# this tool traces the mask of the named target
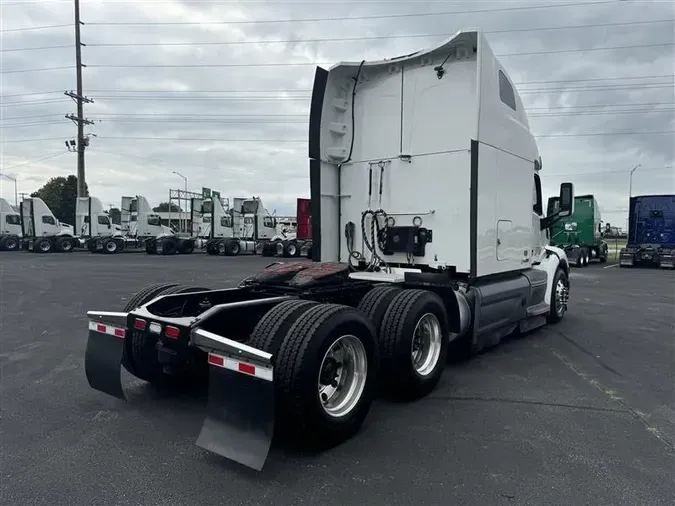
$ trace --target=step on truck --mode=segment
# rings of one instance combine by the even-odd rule
[[[545,230],[574,211],[573,184],[561,184],[559,211],[545,217],[540,178],[541,160],[520,96],[481,31],[460,31],[439,47],[390,60],[338,64],[330,69],[316,68],[309,118],[309,155],[314,261],[276,262],[232,288],[208,288],[175,283],[151,285],[133,296],[121,310],[87,312],[90,326],[84,366],[90,386],[124,400],[120,364],[137,377],[160,386],[208,377],[208,408],[196,445],[258,470],[263,467],[274,434],[297,444],[328,448],[357,434],[378,391],[410,401],[430,394],[446,371],[447,353],[476,353],[511,335],[563,320],[569,296],[569,267],[564,250],[548,245]]]
[[[171,228],[161,224],[161,217],[153,211],[145,196],[122,196],[121,203],[121,224],[119,233],[112,227],[110,233],[92,237],[87,241],[87,246],[90,251],[96,253],[114,254],[123,251],[145,251],[149,254],[167,255],[184,254],[189,254],[193,252],[195,245],[194,237],[182,237],[175,233]],[[201,213],[202,199],[191,199],[191,214],[190,218],[193,229],[198,230],[201,223]],[[90,200],[88,205],[82,200],[82,207],[89,205],[92,212],[89,221],[98,220],[100,215],[94,201]]]
[[[0,199],[0,251],[15,251],[20,249],[22,237],[21,223],[20,214],[4,199]]]
[[[22,200],[20,206],[21,231],[22,235],[22,249],[29,251],[42,253],[61,252],[71,252],[80,244],[76,237],[73,225],[60,222],[41,198],[35,197],[27,197]]]
[[[551,229],[550,244],[565,250],[569,263],[577,267],[586,267],[593,260],[597,260],[601,263],[606,263],[608,256],[608,244],[603,240],[604,232],[600,209],[597,201],[593,195],[575,196],[574,214],[557,222]],[[548,199],[547,214],[554,214],[559,207],[559,197],[552,197]]]
[[[675,195],[670,194],[666,195],[648,195],[630,197],[629,208],[628,237],[626,247],[620,251],[620,267],[630,267],[638,265],[654,265],[658,267],[673,269],[675,264]]]
[[[311,208],[311,199],[301,198],[297,198],[296,213],[297,226],[295,232],[289,234],[283,239],[276,242],[276,255],[285,258],[301,257],[312,258]]]

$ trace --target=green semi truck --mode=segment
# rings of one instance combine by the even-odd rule
[[[603,230],[600,209],[594,195],[575,196],[575,205],[573,214],[556,222],[550,230],[550,244],[564,249],[571,265],[578,267],[586,267],[591,260],[597,260],[601,263],[606,262],[608,257],[608,245],[603,239]],[[559,197],[551,197],[548,201],[548,214],[554,213],[558,208]]]

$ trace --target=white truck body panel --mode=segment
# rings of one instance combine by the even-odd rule
[[[20,219],[20,214],[14,210],[10,204],[4,199],[0,199],[0,235],[14,235],[21,237],[22,235]]]
[[[39,237],[64,235],[75,236],[74,227],[68,224],[59,222],[44,201],[37,197],[24,198],[21,204],[21,213],[24,224],[24,232],[27,237]]]
[[[434,231],[434,240],[426,246],[425,257],[415,257],[415,263],[435,268],[448,268],[477,277],[527,268],[531,265],[532,203],[530,199],[514,199],[506,188],[532,188],[533,165],[538,153],[520,98],[482,33],[475,31],[461,31],[436,48],[395,59],[361,63],[341,63],[329,69],[321,112],[320,149],[321,172],[320,183],[321,261],[348,262],[348,252],[344,229],[349,221],[360,227],[363,210],[382,208],[398,225],[412,226],[414,216],[422,218],[422,226]],[[404,253],[386,255],[386,262],[408,264]],[[354,251],[364,251],[360,230],[355,236]],[[479,146],[477,160],[472,159],[473,142]],[[440,80],[434,68],[442,64],[444,73]],[[367,199],[372,166],[372,198]],[[352,93],[357,73],[359,77],[352,105]],[[516,103],[516,112],[501,99]]]

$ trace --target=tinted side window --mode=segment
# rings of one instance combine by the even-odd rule
[[[6,215],[6,223],[10,225],[20,225],[20,217],[17,215],[8,215],[10,214]]]
[[[147,221],[148,225],[153,226],[159,226],[160,224],[160,220],[159,216],[148,216]]]
[[[273,228],[274,226],[274,224],[272,218],[268,216],[265,216],[263,222],[263,226],[267,228]]]
[[[515,111],[516,111],[516,104],[514,91],[512,86],[505,74],[500,69],[499,74],[499,92],[501,101]]]
[[[55,225],[56,225],[55,219],[51,216],[45,215],[46,216],[42,216],[42,223],[46,224]]]
[[[100,216],[100,214],[97,218],[98,224],[105,225],[109,225],[109,220],[107,216]]]

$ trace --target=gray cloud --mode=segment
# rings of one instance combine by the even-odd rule
[[[188,176],[192,190],[206,185],[230,196],[261,195],[270,209],[291,214],[296,196],[308,196],[306,144],[309,95],[314,69],[311,65],[263,67],[159,68],[155,65],[236,64],[355,61],[396,56],[434,45],[460,28],[482,28],[516,84],[529,111],[531,126],[538,140],[544,163],[544,191],[551,196],[561,181],[572,180],[580,193],[596,193],[608,221],[625,224],[629,169],[637,164],[643,164],[634,177],[634,193],[675,191],[672,171],[662,169],[675,159],[672,134],[573,136],[586,133],[659,132],[675,130],[673,46],[575,52],[552,51],[674,43],[673,22],[604,27],[526,31],[535,28],[672,20],[675,14],[672,2],[615,2],[582,6],[384,19],[356,19],[330,22],[175,25],[100,26],[94,23],[278,20],[497,9],[537,5],[523,2],[293,2],[157,1],[117,2],[103,0],[82,5],[82,26],[85,93],[96,101],[86,107],[86,116],[97,121],[88,131],[96,134],[87,153],[87,178],[91,193],[114,205],[122,194],[141,193],[155,203],[167,198],[169,188],[182,188],[183,182],[170,171],[177,170]],[[76,109],[61,93],[75,88],[75,71],[71,70],[3,74],[0,85],[4,107],[0,107],[3,170],[19,176],[20,191],[34,191],[50,177],[75,172],[75,155],[70,153],[13,169],[17,165],[66,149],[62,141],[75,137],[75,126],[62,117]],[[73,27],[2,33],[2,71],[74,65],[74,48],[12,52],[14,48],[73,45]],[[32,26],[72,23],[72,1],[3,6],[1,13],[3,30]],[[120,140],[113,137],[210,139],[200,141]],[[299,40],[275,44],[214,44],[228,41]],[[226,139],[299,140],[304,142],[230,142]],[[14,186],[0,179],[0,196],[11,197]],[[97,65],[136,65],[132,68],[102,68]],[[27,96],[10,95],[48,91],[57,93]],[[404,35],[441,34],[434,37],[404,37]],[[49,141],[11,142],[54,137]],[[329,43],[306,40],[336,38]],[[278,90],[303,90],[282,95]],[[123,43],[124,47],[97,46]],[[204,45],[169,45],[200,42]],[[671,76],[649,79],[643,76]]]

